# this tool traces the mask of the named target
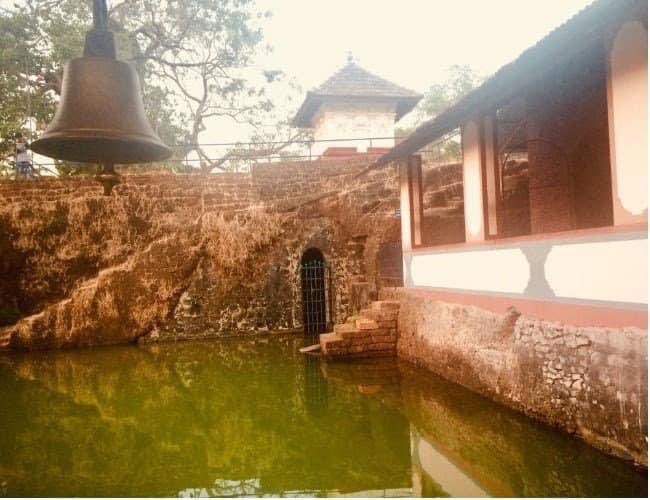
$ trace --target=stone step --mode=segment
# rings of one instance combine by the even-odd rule
[[[304,353],[314,353],[320,351],[321,349],[320,343],[304,347],[299,349],[299,352]]]
[[[320,335],[320,344],[323,357],[335,359],[380,356],[394,356],[396,352],[397,334],[397,318],[400,306],[399,301],[374,301],[368,308],[361,310],[359,314],[348,317],[345,323],[334,325],[334,332]]]
[[[377,323],[379,327],[393,327],[396,325],[395,320],[396,322],[398,311],[389,312],[371,309],[365,309],[360,312],[360,316],[369,319],[373,320]]]
[[[372,309],[383,312],[398,312],[400,308],[400,301],[373,301],[372,305]]]
[[[355,325],[356,325],[356,329],[361,330],[371,330],[380,328],[376,321],[362,317],[362,318],[356,320]]]
[[[349,316],[346,320],[346,323],[353,325],[355,325],[357,319],[361,319],[359,315],[351,315],[353,316]]]
[[[351,323],[341,323],[343,324],[338,324],[334,325],[334,332],[337,333],[341,333],[356,330],[355,325]]]
[[[340,336],[342,339],[354,341],[363,341],[370,340],[370,332],[373,330],[364,330],[352,329],[352,330],[341,332]]]

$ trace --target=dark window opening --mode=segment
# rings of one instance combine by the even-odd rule
[[[613,221],[605,59],[600,51],[596,50],[570,66],[550,74],[539,84],[525,92],[524,96],[511,100],[496,112],[498,164],[500,180],[499,184],[498,237],[505,237],[589,228],[611,225]]]
[[[421,153],[421,163],[418,168],[411,168],[411,199],[413,200],[414,246],[432,246],[465,242],[465,233],[463,175],[462,152],[459,129],[428,145]]]

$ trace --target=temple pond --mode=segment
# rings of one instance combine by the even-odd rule
[[[533,421],[422,370],[393,360],[327,364],[296,352],[303,339],[295,337],[259,337],[254,339],[102,348],[0,356],[0,496],[223,496],[242,495],[329,496],[647,496],[646,472],[601,453],[578,440]]]

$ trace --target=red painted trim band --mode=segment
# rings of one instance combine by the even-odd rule
[[[524,315],[547,321],[557,321],[576,326],[613,327],[617,328],[630,326],[647,329],[648,321],[647,307],[641,310],[637,310],[581,304],[575,304],[552,301],[507,297],[476,293],[465,293],[436,289],[427,289],[415,287],[409,287],[404,289],[419,296],[445,302],[476,306],[497,313],[505,313],[510,306],[514,307]]]

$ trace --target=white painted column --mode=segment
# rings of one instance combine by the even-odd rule
[[[408,160],[401,160],[399,164],[400,192],[400,207],[401,229],[402,251],[404,255],[412,250],[411,216],[411,205],[409,181],[409,173]]]
[[[485,233],[483,211],[483,198],[481,164],[481,145],[479,128],[475,122],[468,122],[462,128],[463,173],[464,206],[466,242],[485,240]]]
[[[614,224],[619,225],[647,222],[647,136],[648,132],[647,117],[647,50],[647,30],[640,21],[624,23],[616,34],[609,52],[608,82],[608,113],[610,134],[610,157],[612,173],[612,184]]]

